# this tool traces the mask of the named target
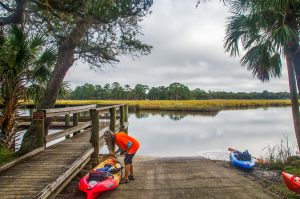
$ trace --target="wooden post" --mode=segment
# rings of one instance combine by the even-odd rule
[[[33,109],[31,107],[29,110],[29,116],[32,117],[33,113]]]
[[[128,122],[128,105],[124,105],[124,122]],[[128,133],[128,126],[125,130],[125,133],[129,134]]]
[[[32,114],[33,120],[33,125],[35,130],[36,136],[36,148],[43,147],[47,146],[46,145],[45,138],[45,113],[43,111],[39,111],[37,112],[33,112],[33,116]]]
[[[67,128],[70,127],[70,114],[66,114],[68,115],[65,115],[65,125]],[[67,134],[66,139],[70,138],[70,135],[68,135]]]
[[[73,126],[77,126],[78,124],[79,113],[73,113]],[[76,132],[75,131],[74,135],[78,134],[79,132],[80,131]]]
[[[90,143],[91,141],[93,148],[94,146],[94,152],[92,156],[92,165],[93,167],[99,164],[99,150],[100,146],[99,139],[99,113],[95,110],[97,109],[91,109],[90,112],[90,114],[92,122],[92,129],[91,138]]]
[[[124,105],[120,107],[120,125],[121,127],[124,126],[125,120],[125,106]]]
[[[116,130],[116,108],[110,108],[110,129],[114,134]]]

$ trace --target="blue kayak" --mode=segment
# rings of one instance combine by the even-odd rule
[[[231,152],[230,155],[230,161],[233,166],[243,169],[247,169],[248,170],[253,169],[253,168],[255,165],[255,161],[253,160],[241,160],[237,159],[237,155],[239,155],[235,152]]]

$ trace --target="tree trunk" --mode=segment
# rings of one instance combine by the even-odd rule
[[[296,84],[295,74],[293,57],[287,50],[286,53],[286,58],[288,74],[289,82],[290,93],[292,106],[292,112],[293,116],[294,128],[298,146],[298,150],[300,151],[300,118],[299,109],[298,96]]]
[[[76,47],[79,45],[80,41],[88,29],[89,29],[90,25],[86,20],[80,20],[72,31],[69,35],[59,47],[58,50],[58,56],[56,64],[51,76],[50,81],[48,82],[46,90],[40,104],[39,103],[38,108],[48,109],[54,107],[58,95],[59,89],[67,72],[74,62],[74,55]],[[31,124],[28,131],[25,133],[20,150],[20,153],[26,153],[36,148],[34,134],[35,128],[33,124]],[[51,119],[47,119],[45,123],[45,136],[47,136],[50,123],[51,123]]]
[[[298,93],[300,93],[300,49],[296,51],[293,55],[294,71],[295,69],[296,80],[298,89]]]

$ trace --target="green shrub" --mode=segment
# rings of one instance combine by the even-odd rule
[[[300,176],[300,167],[286,166],[285,166],[283,170],[284,171],[291,174],[298,176]]]
[[[16,155],[15,153],[10,150],[7,149],[1,146],[0,147],[0,165],[2,165],[14,159]]]
[[[300,168],[300,160],[294,160],[296,161],[292,161],[289,165],[292,165],[290,166],[295,167]]]
[[[272,190],[272,192],[275,192],[282,196],[284,196],[284,198],[295,199],[299,198],[297,194],[291,191],[283,184],[272,184],[269,188],[269,190]]]
[[[287,158],[286,163],[287,164],[291,164],[292,162],[300,160],[300,157],[298,156],[291,156]]]
[[[267,168],[273,170],[282,170],[284,167],[285,166],[282,160],[277,160],[275,161],[269,161],[266,165]]]

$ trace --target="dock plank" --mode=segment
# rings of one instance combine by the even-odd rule
[[[92,147],[89,141],[90,139],[90,132],[88,132],[83,134],[79,134],[71,138],[51,146],[47,148],[43,151],[35,155],[8,169],[1,172],[0,175],[0,195],[5,195],[5,198],[33,198],[48,186],[55,188],[54,183],[57,179],[61,178],[62,174],[66,173],[75,162],[82,157],[86,151]]]

